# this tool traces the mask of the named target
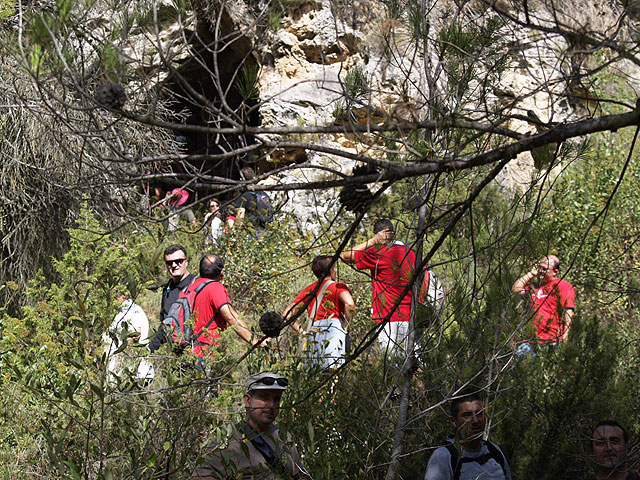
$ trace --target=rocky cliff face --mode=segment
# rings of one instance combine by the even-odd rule
[[[285,15],[271,36],[272,42],[260,51],[263,62],[259,85],[263,125],[326,125],[336,122],[340,108],[344,107],[347,74],[358,67],[369,83],[368,99],[351,109],[349,121],[361,124],[390,121],[417,121],[430,116],[424,98],[428,82],[422,69],[426,64],[437,69],[437,58],[430,62],[403,37],[408,35],[406,27],[390,19],[383,3],[375,1],[351,4],[340,10],[333,2],[325,1],[299,3],[297,8]],[[542,127],[528,121],[533,118],[542,123],[557,123],[592,116],[598,107],[591,79],[580,80],[580,73],[596,65],[579,34],[581,30],[608,32],[616,28],[621,11],[610,2],[592,1],[530,2],[528,15],[535,18],[536,22],[554,29],[559,25],[572,34],[535,32],[508,22],[500,29],[501,41],[495,45],[510,51],[498,85],[486,97],[492,108],[502,108],[504,113],[514,114],[507,127],[521,133],[537,133]],[[510,163],[496,180],[507,189],[525,189],[554,152],[552,145],[550,150],[521,153]],[[371,139],[360,140],[350,133],[325,135],[323,140],[328,147],[343,149],[355,154],[370,150]],[[298,193],[295,207],[299,218],[308,218],[308,209],[332,208],[328,191],[307,195]],[[355,163],[326,154],[310,152],[300,156],[311,165],[320,165],[347,175]],[[453,2],[435,2],[427,14],[434,30],[454,10]],[[305,169],[286,174],[286,181],[305,180],[328,175],[324,170],[317,171]],[[468,10],[459,15],[461,23],[477,16],[470,1]],[[638,77],[637,68],[628,63],[630,82],[635,85]],[[516,17],[523,17],[523,12],[513,11],[505,1],[501,7]],[[475,78],[475,86],[469,88],[480,88],[481,81]]]
[[[380,160],[417,155],[436,162],[452,151],[435,146],[420,153],[403,144],[389,148],[381,137],[368,132],[352,133],[351,126],[411,124],[430,119],[444,111],[463,112],[467,119],[490,124],[521,134],[536,133],[554,124],[584,118],[598,112],[598,94],[606,87],[587,74],[616,54],[601,51],[593,39],[604,44],[612,35],[619,35],[622,14],[634,15],[637,8],[634,2],[537,0],[515,5],[505,0],[456,2],[448,0],[415,3],[413,13],[403,10],[401,1],[298,0],[284,3],[249,0],[214,1],[199,0],[193,13],[176,23],[165,23],[151,43],[141,40],[125,51],[130,58],[153,57],[152,65],[168,62],[184,75],[184,80],[201,85],[201,95],[215,103],[221,91],[229,91],[233,110],[250,112],[249,124],[271,127],[304,127],[340,126],[344,129],[312,137],[322,148],[303,148],[310,137],[304,133],[285,136],[275,133],[259,135],[272,145],[261,151],[260,171],[273,170],[292,163],[305,168],[285,169],[268,179],[267,183],[298,183],[350,175],[359,154]],[[477,58],[462,81],[469,93],[453,91],[451,81],[462,67],[444,59],[443,48],[461,48],[460,63],[468,62],[469,53],[455,44],[471,31],[477,34],[491,29],[496,49],[486,58]],[[551,148],[518,154],[496,180],[507,189],[525,189],[537,173],[546,169],[555,149]],[[315,227],[328,210],[335,208],[335,191],[299,191],[286,207],[300,219],[308,219]],[[243,64],[255,69],[255,97],[247,104],[228,85],[238,85]],[[630,89],[638,86],[638,67],[629,61],[618,63],[620,72]],[[189,119],[207,123],[206,106]],[[166,68],[158,68],[159,83],[171,78]],[[199,42],[189,41],[185,33],[194,33]],[[208,84],[202,78],[205,74],[217,77]],[[416,29],[426,40],[416,43]],[[197,139],[198,144],[210,144],[212,139]],[[333,149],[347,153],[341,156],[332,154]]]

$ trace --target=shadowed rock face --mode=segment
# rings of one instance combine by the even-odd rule
[[[120,84],[109,82],[99,88],[96,94],[95,99],[98,104],[105,107],[113,109],[120,109],[125,105],[127,98],[124,88]]]

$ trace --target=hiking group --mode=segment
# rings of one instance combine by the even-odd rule
[[[371,319],[377,325],[374,332],[381,354],[401,359],[420,350],[420,336],[414,336],[414,351],[408,352],[409,339],[415,324],[424,329],[436,322],[444,306],[445,290],[435,274],[420,265],[413,249],[397,239],[393,222],[383,218],[373,222],[373,235],[364,242],[338,253],[315,256],[310,266],[316,280],[301,290],[282,312],[283,325],[301,336],[307,364],[322,369],[338,369],[348,361],[350,348],[350,328],[360,299],[355,299],[350,288],[338,279],[337,265],[342,262],[368,274],[371,280]],[[149,322],[141,307],[121,296],[122,308],[104,338],[112,378],[117,377],[120,364],[116,359],[124,337],[119,330],[128,330],[127,335],[154,352],[167,342],[178,356],[189,350],[197,359],[196,367],[204,369],[207,357],[214,352],[223,331],[231,327],[239,339],[251,347],[266,347],[269,339],[252,332],[247,321],[238,314],[224,285],[225,263],[222,257],[214,253],[205,254],[199,262],[199,277],[189,272],[189,257],[185,247],[175,244],[164,250],[164,261],[170,277],[163,287],[158,330],[149,340]],[[289,380],[276,373],[263,372],[247,377],[242,399],[245,407],[245,419],[236,425],[226,447],[213,441],[191,477],[200,479],[235,478],[237,473],[243,473],[243,478],[309,478],[293,440],[274,425]],[[454,397],[450,405],[450,417],[453,433],[442,446],[434,450],[426,467],[425,480],[511,479],[509,461],[500,447],[486,438],[487,406],[477,392],[463,392]],[[510,290],[525,299],[533,332],[515,346],[516,357],[532,356],[567,341],[575,308],[575,290],[560,274],[561,260],[553,254],[539,260],[532,269],[516,280]],[[246,192],[232,203],[226,222],[222,216],[220,201],[214,198],[208,202],[206,246],[214,248],[221,237],[241,221],[256,238],[262,236],[274,212],[265,192]],[[590,442],[590,450],[597,468],[597,479],[640,480],[627,466],[627,433],[620,424],[609,420],[597,425]],[[141,360],[136,378],[149,382],[154,376],[153,366],[146,360]],[[175,223],[182,198],[177,190],[169,198]],[[241,177],[249,181],[254,179],[253,169],[244,168]],[[418,311],[416,305],[426,305],[428,309]]]

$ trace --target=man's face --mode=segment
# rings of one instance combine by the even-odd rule
[[[165,263],[167,267],[168,272],[172,277],[175,282],[179,281],[188,274],[188,261],[186,255],[184,251],[179,250],[171,254],[165,256]]]
[[[249,422],[255,429],[261,432],[266,430],[274,421],[279,413],[280,403],[283,392],[283,390],[260,389],[262,390],[254,390],[249,394],[245,394],[243,398]]]
[[[486,422],[485,408],[482,402],[477,400],[460,403],[456,417],[450,417],[456,429],[456,436],[460,442],[467,443],[471,443],[480,442],[483,433],[485,428]]]
[[[603,425],[597,428],[592,437],[592,447],[593,459],[597,465],[613,469],[623,464],[627,455],[627,445],[624,441],[624,435],[622,429],[616,426]]]
[[[538,276],[543,283],[547,283],[555,279],[558,273],[558,271],[555,267],[553,262],[546,257],[543,257],[539,262],[537,266]]]

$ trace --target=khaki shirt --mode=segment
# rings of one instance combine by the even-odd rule
[[[192,473],[192,477],[212,477],[218,479],[259,480],[308,479],[296,447],[288,434],[286,443],[280,438],[278,426],[271,425],[269,431],[262,434],[262,438],[274,451],[279,459],[284,471],[276,472],[250,440],[236,428],[226,448],[222,448],[215,442],[211,444],[203,460]]]

